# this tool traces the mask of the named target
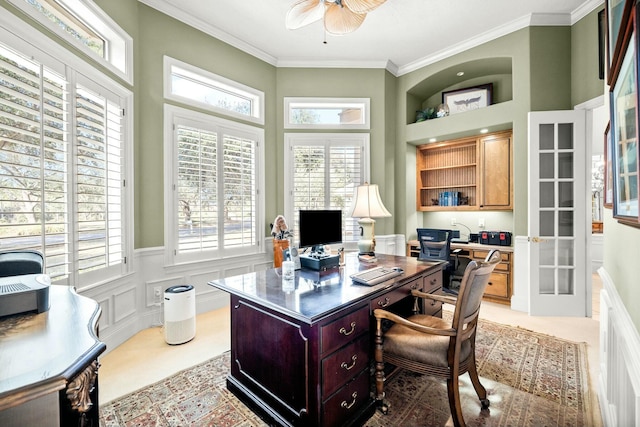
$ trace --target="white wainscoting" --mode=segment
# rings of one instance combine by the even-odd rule
[[[375,250],[376,253],[386,254],[400,256],[406,256],[406,240],[404,235],[381,235],[383,236],[376,235],[375,238],[376,245]]]
[[[78,290],[79,294],[94,299],[100,304],[102,312],[99,324],[99,337],[107,346],[106,354],[140,331],[150,327],[162,325],[164,312],[162,304],[154,295],[154,289],[159,287],[164,298],[164,291],[171,286],[183,284],[194,285],[196,292],[196,310],[197,314],[223,307],[229,304],[229,295],[206,284],[211,280],[270,268],[273,264],[273,250],[270,238],[265,240],[266,253],[249,255],[243,258],[235,258],[170,266],[164,266],[164,248],[160,247],[135,250],[133,258],[133,273],[113,281],[103,283],[85,290]]]
[[[273,248],[271,236],[264,241],[265,253],[226,259],[169,266],[164,265],[165,256],[163,247],[141,249],[134,251],[132,273],[123,277],[84,289],[77,290],[79,294],[96,300],[101,305],[102,313],[99,323],[99,337],[107,346],[106,354],[140,331],[155,326],[163,325],[163,307],[154,294],[154,289],[160,288],[163,296],[166,289],[171,286],[183,284],[194,285],[196,292],[196,312],[199,314],[229,305],[229,295],[206,284],[217,279],[271,268],[273,264]],[[401,235],[376,236],[376,252],[399,255],[405,255],[405,237]]]
[[[620,426],[629,427],[640,427],[640,337],[608,273],[602,266],[597,272],[602,279],[603,287],[600,297],[600,372],[598,388],[598,396],[604,425],[612,427]]]

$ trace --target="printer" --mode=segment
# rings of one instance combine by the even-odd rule
[[[49,309],[49,287],[51,283],[50,277],[43,273],[44,260],[42,254],[36,251],[28,250],[17,250],[0,252],[0,318],[7,316],[29,312],[41,313]]]
[[[46,312],[49,308],[49,287],[51,283],[50,277],[45,274],[29,274],[24,275],[4,277],[0,278],[0,318],[3,317],[30,312],[39,313]]]

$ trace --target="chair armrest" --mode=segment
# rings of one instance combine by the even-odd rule
[[[381,309],[374,309],[374,315],[378,322],[382,319],[386,319],[420,332],[433,335],[450,336],[454,336],[457,334],[455,330],[451,328],[447,329],[440,329],[424,326],[410,321],[402,317],[388,311]]]
[[[411,292],[413,296],[425,299],[430,299],[436,301],[453,305],[456,305],[457,301],[457,298],[450,296],[446,295],[442,295],[427,293],[417,290],[412,290]]]

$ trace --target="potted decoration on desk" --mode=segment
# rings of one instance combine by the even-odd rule
[[[284,251],[290,247],[289,240],[293,237],[293,233],[289,229],[283,215],[278,215],[272,224],[271,223],[272,230],[274,254],[274,267],[279,268],[282,264]]]

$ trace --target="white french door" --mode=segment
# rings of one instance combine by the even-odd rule
[[[529,263],[529,315],[536,315],[585,317],[588,313],[586,303],[588,281],[586,264],[587,228],[587,190],[586,159],[585,110],[572,110],[568,111],[550,111],[529,113]]]

